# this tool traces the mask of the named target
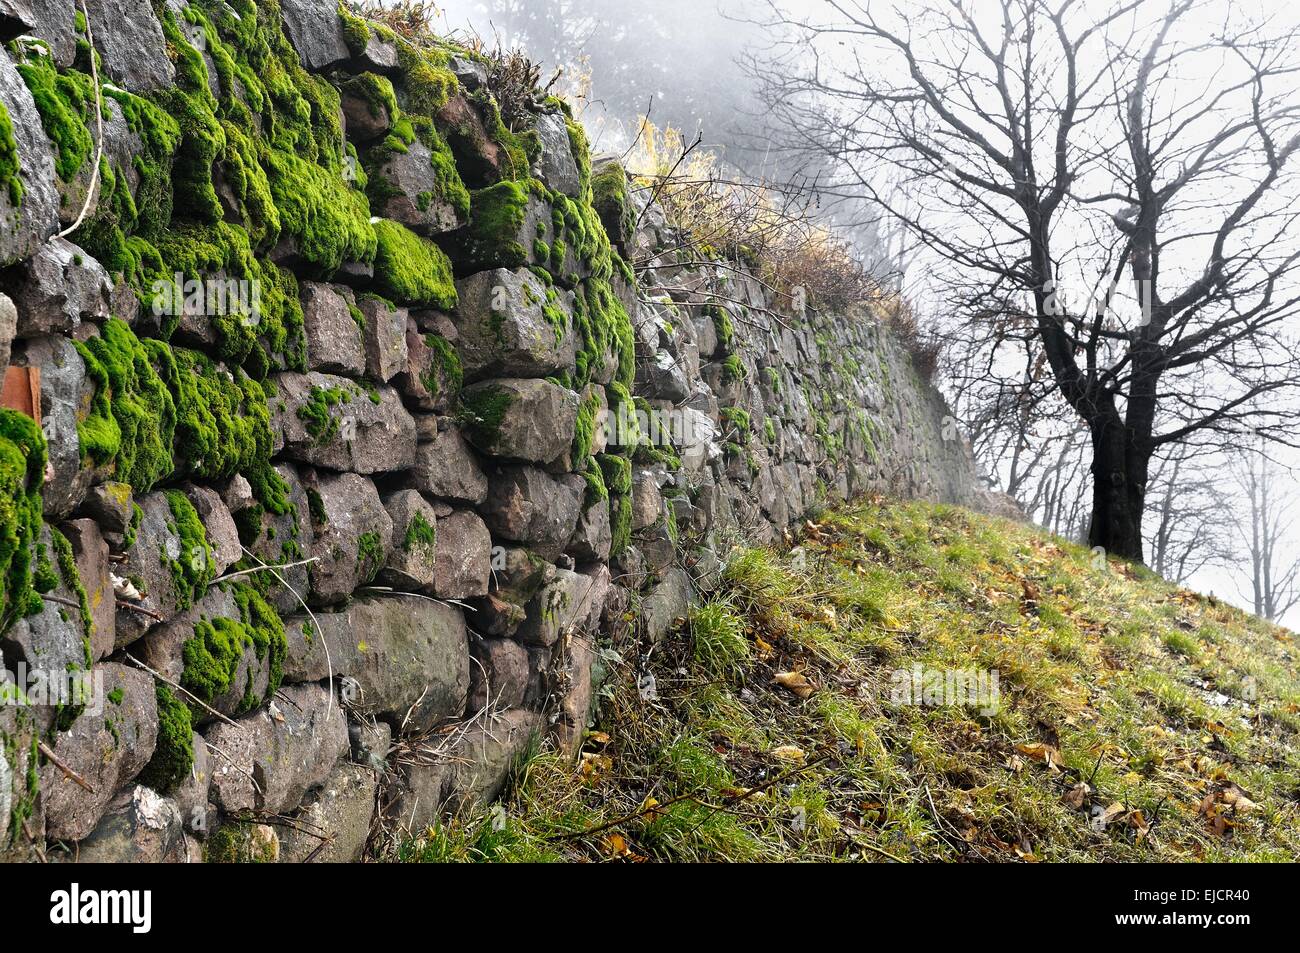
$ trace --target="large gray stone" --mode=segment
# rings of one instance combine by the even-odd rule
[[[18,334],[23,337],[72,332],[85,320],[102,321],[109,316],[113,284],[103,266],[82,249],[63,238],[54,238],[40,246],[32,257],[24,262],[5,284],[18,310]]]
[[[483,639],[472,640],[471,651],[477,663],[471,667],[471,683],[468,712],[475,713],[484,710],[501,711],[522,706],[529,679],[529,656],[523,645],[512,639],[491,638]]]
[[[243,545],[251,552],[250,563],[282,568],[261,571],[257,580],[268,601],[281,613],[299,611],[310,590],[309,566],[301,562],[313,552],[314,538],[310,515],[311,505],[298,471],[292,464],[280,463],[274,466],[275,473],[286,487],[284,512],[275,513],[255,502],[250,489],[238,487],[242,477],[231,481],[222,497],[235,516]]]
[[[118,794],[112,801],[95,829],[73,848],[73,859],[80,863],[179,863],[188,861],[183,818],[175,802],[142,785],[134,785]]]
[[[312,509],[314,539],[312,553],[316,560],[310,567],[311,599],[315,604],[330,604],[347,598],[358,587],[372,582],[387,562],[392,546],[392,521],[384,508],[373,481],[353,473],[332,474],[321,470],[305,482]]]
[[[554,560],[566,549],[576,527],[586,486],[585,480],[575,473],[556,477],[534,467],[521,465],[507,465],[495,468],[489,476],[489,494],[480,511],[493,535],[526,545],[544,559]]]
[[[487,594],[488,590],[492,544],[491,535],[482,519],[474,513],[466,510],[457,510],[439,519],[437,526],[437,539],[434,566],[433,594],[442,598],[467,599]]]
[[[354,863],[360,860],[368,838],[376,804],[377,779],[374,771],[362,766],[340,761],[320,789],[309,797],[295,817],[293,825],[285,828],[280,835],[279,862],[284,863]]]
[[[580,401],[576,393],[546,380],[532,379],[500,379],[479,382],[462,393],[462,402],[471,417],[466,427],[466,437],[484,453],[539,463],[549,463],[565,456],[572,446]]]
[[[59,518],[69,515],[79,504],[96,474],[88,467],[83,466],[78,426],[94,393],[94,385],[86,376],[85,364],[72,342],[64,336],[45,336],[21,342],[21,348],[15,345],[15,357],[19,363],[40,369],[42,428],[47,440],[47,474],[42,492],[44,511],[47,518]]]
[[[597,499],[589,503],[585,501],[577,526],[568,546],[568,553],[580,562],[607,561],[609,557],[612,543],[612,533],[610,519],[610,505],[608,499]]]
[[[288,650],[284,666],[285,679],[290,682],[323,680],[331,673],[343,679],[350,707],[412,730],[426,729],[463,714],[469,685],[469,656],[464,619],[458,608],[414,595],[362,595],[338,612],[315,612],[315,620],[298,618],[287,622]]]
[[[325,71],[341,64],[351,57],[336,6],[316,0],[280,0],[280,11],[286,33],[304,66],[313,71]]]
[[[463,216],[454,205],[443,197],[443,185],[433,163],[429,148],[417,138],[405,150],[391,153],[384,163],[368,173],[372,186],[378,178],[384,183],[376,191],[384,198],[379,202],[372,202],[372,213],[399,222],[418,234],[428,236],[453,230],[464,224]]]
[[[408,321],[406,332],[407,364],[394,378],[394,383],[412,405],[426,411],[444,412],[458,395],[461,382],[461,372],[458,358],[452,345],[439,335],[422,331],[420,322],[413,318]]]
[[[282,437],[284,455],[291,459],[330,469],[369,474],[403,470],[413,465],[416,445],[415,424],[396,391],[383,386],[371,392],[344,378],[312,372],[305,375],[285,371],[273,377],[278,394],[271,402],[273,410],[273,427]]]
[[[404,476],[404,480],[411,486],[431,496],[474,505],[481,504],[487,497],[488,481],[472,451],[458,429],[450,419],[442,419],[432,441],[417,445],[414,464]]]
[[[23,35],[34,36],[44,41],[56,63],[61,66],[67,66],[72,63],[76,50],[75,15],[77,8],[75,0],[0,0],[0,41],[7,42]]]
[[[237,528],[231,514],[217,492],[208,487],[187,482],[182,488],[203,524],[208,544],[211,550],[214,575],[220,575],[241,559],[243,555]]]
[[[97,689],[102,678],[102,695],[96,690],[96,698],[72,724],[68,731],[57,733],[52,747],[60,762],[89,785],[89,791],[50,761],[39,768],[48,837],[61,840],[80,840],[92,832],[119,787],[136,776],[151,759],[157,738],[158,718],[153,679],[144,672],[114,663],[103,663],[90,674]]]
[[[546,287],[532,272],[498,269],[476,274],[457,282],[458,306],[455,320],[459,335],[458,347],[467,382],[489,377],[542,378],[574,369],[576,337],[572,325],[571,309],[566,292]]]
[[[584,630],[589,624],[597,603],[603,604],[605,590],[598,579],[561,568],[556,570],[554,578],[538,591],[526,606],[527,617],[517,631],[515,638],[529,645],[549,647],[554,646],[563,635]]]
[[[115,593],[111,578],[108,547],[95,521],[90,519],[76,519],[62,525],[61,530],[71,546],[77,573],[86,596],[91,623],[88,635],[93,659],[98,660],[110,655],[115,645],[115,618],[116,614]]]
[[[365,344],[362,327],[358,321],[359,310],[354,312],[355,304],[352,292],[344,286],[305,281],[300,283],[300,294],[304,319],[304,335],[307,341],[308,369],[325,373],[359,376],[364,374],[366,366]]]
[[[40,672],[41,677],[61,679],[65,672],[85,670],[88,650],[93,658],[98,654],[91,634],[85,630],[78,608],[78,597],[74,588],[75,580],[64,577],[54,552],[50,526],[42,525],[40,544],[49,557],[60,582],[46,596],[38,613],[16,620],[0,637],[0,646],[11,666],[21,663],[26,666],[29,676]],[[111,637],[111,625],[107,631]]]
[[[536,166],[539,179],[553,191],[562,193],[572,198],[578,198],[580,193],[580,182],[578,169],[573,154],[564,115],[556,112],[542,114],[537,117],[536,128],[541,145],[541,150]]]
[[[0,189],[0,265],[6,265],[31,255],[43,241],[58,230],[59,200],[55,185],[53,148],[45,133],[31,94],[8,55],[0,57],[0,102],[8,113],[17,149],[21,195],[17,201],[9,188]],[[41,11],[62,15],[61,5],[45,0],[35,0],[30,6]],[[70,19],[71,3],[66,7]]]
[[[327,689],[317,685],[290,685],[282,688],[269,707],[231,723],[217,721],[204,733],[208,745],[213,751],[211,790],[214,801],[227,813],[254,810],[277,814],[297,808],[308,791],[324,783],[349,747],[344,711]]]
[[[373,296],[363,295],[357,300],[357,306],[364,319],[363,334],[366,357],[366,374],[369,378],[387,383],[396,375],[407,368],[407,334],[408,312],[406,308],[395,306],[384,300]]]
[[[173,85],[175,70],[167,54],[167,45],[160,25],[149,0],[96,0],[87,7],[96,47],[102,58],[103,68],[113,82],[130,92],[141,95]]]
[[[383,503],[392,521],[392,544],[387,561],[378,578],[380,583],[402,590],[413,591],[431,591],[435,580],[435,557],[437,546],[438,521],[434,507],[416,490],[407,489],[394,492],[384,498]]]
[[[541,727],[541,717],[537,713],[517,709],[478,720],[452,744],[425,753],[419,763],[408,766],[404,788],[389,811],[395,822],[405,829],[418,833],[441,819],[444,811],[455,812],[476,804],[489,802],[501,793],[512,771]]]

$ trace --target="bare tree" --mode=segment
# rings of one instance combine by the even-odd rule
[[[962,342],[986,355],[985,373],[1011,389],[1021,387],[1023,360],[1044,361],[1056,397],[1087,429],[1091,458],[1090,544],[1140,560],[1151,462],[1156,453],[1181,442],[1230,444],[1247,430],[1293,444],[1298,410],[1289,395],[1300,380],[1300,363],[1286,323],[1296,315],[1296,153],[1300,146],[1300,114],[1296,98],[1296,32],[1266,20],[1252,23],[1238,6],[1229,25],[1206,25],[1199,0],[1115,0],[1103,11],[1075,0],[1007,0],[979,5],[961,0],[924,0],[882,13],[867,0],[826,0],[823,20],[797,20],[774,9],[773,23],[800,30],[799,39],[764,64],[765,95],[792,152],[833,158],[843,173],[834,188],[874,198],[936,254]],[[899,182],[906,184],[907,204],[892,200]]]
[[[1219,474],[1220,455],[1202,456],[1189,444],[1176,444],[1167,448],[1167,452],[1158,456],[1152,470],[1147,496],[1149,516],[1147,534],[1150,567],[1164,578],[1181,583],[1209,565],[1228,563],[1232,557],[1232,499]]]
[[[1254,613],[1264,619],[1277,620],[1300,602],[1300,554],[1294,554],[1289,560],[1282,548],[1285,534],[1296,515],[1294,511],[1298,501],[1294,489],[1294,479],[1268,457],[1262,450],[1254,449],[1242,454],[1232,473],[1247,505],[1234,516],[1233,522],[1248,562],[1245,568],[1248,574],[1249,591],[1244,594],[1251,598]]]

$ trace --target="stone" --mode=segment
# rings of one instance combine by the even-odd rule
[[[522,706],[530,675],[528,653],[524,646],[514,640],[497,638],[479,639],[471,640],[471,653],[479,664],[471,666],[471,683],[468,709],[471,714],[485,710],[500,711]]]
[[[176,72],[167,54],[167,43],[149,0],[96,0],[87,7],[97,50],[101,54],[104,71],[115,84],[134,94],[143,95],[173,85]]]
[[[0,367],[8,367],[10,360],[12,342],[17,332],[17,311],[12,300],[6,295],[0,292]]]
[[[603,606],[604,591],[598,591],[596,580],[568,569],[557,568],[554,576],[526,605],[527,616],[515,634],[515,638],[529,646],[553,647],[567,631],[585,628],[592,616],[594,596],[599,595]]]
[[[508,160],[505,152],[489,132],[482,117],[469,97],[457,91],[448,98],[435,117],[437,127],[452,150],[458,170],[467,186],[472,189],[482,188],[503,179],[502,166]]]
[[[44,41],[56,63],[62,67],[72,64],[76,50],[75,15],[77,8],[74,0],[0,0],[0,41],[7,42],[23,35],[34,36]]]
[[[444,188],[428,147],[418,139],[402,151],[392,152],[382,165],[368,173],[372,184],[377,178],[384,184],[375,191],[385,198],[372,204],[372,213],[399,222],[419,235],[430,236],[454,230],[465,224],[464,212],[443,196]]]
[[[101,534],[97,523],[90,519],[76,519],[63,524],[60,528],[71,546],[78,575],[86,596],[91,622],[89,636],[92,658],[98,660],[106,657],[113,652],[115,642],[116,595],[111,579],[108,545]]]
[[[194,605],[180,615],[151,627],[142,640],[141,658],[145,663],[168,679],[196,692],[207,706],[225,715],[241,714],[268,700],[275,658],[271,652],[258,649],[254,644],[244,644],[227,687],[210,695],[185,678],[184,648],[187,642],[203,635],[200,623],[216,619],[241,619],[240,610],[232,591],[221,587],[213,587]],[[195,723],[205,723],[214,717],[205,709],[195,709]]]
[[[21,364],[40,369],[42,427],[47,443],[47,466],[46,479],[42,492],[45,518],[56,519],[69,515],[80,504],[96,474],[88,467],[83,467],[78,426],[94,393],[94,385],[86,376],[85,364],[72,342],[63,336],[45,336],[22,342],[22,352],[16,356]]]
[[[574,158],[564,115],[559,112],[539,114],[536,121],[536,129],[541,145],[541,150],[535,167],[540,180],[553,191],[562,193],[575,199],[580,197],[580,180],[577,164]]]
[[[351,756],[354,762],[380,772],[386,770],[386,759],[391,748],[392,738],[392,727],[386,722],[377,720],[349,723],[349,738],[351,749]]]
[[[392,545],[386,562],[378,577],[379,583],[401,590],[414,591],[431,591],[435,581],[435,558],[438,530],[436,512],[417,490],[406,489],[396,491],[383,498],[383,504],[392,522]]]
[[[343,286],[304,281],[300,285],[300,296],[303,310],[304,330],[307,346],[308,369],[323,373],[362,376],[366,368],[366,352],[363,331],[357,318],[361,313],[356,307],[351,290]]]
[[[595,659],[595,649],[590,637],[580,636],[569,640],[566,645],[566,651],[559,665],[552,662],[552,676],[560,693],[559,704],[559,716],[551,729],[562,754],[570,758],[575,757],[581,745],[588,726],[593,694],[592,676]]]
[[[371,820],[375,811],[378,782],[374,770],[340,761],[319,790],[309,797],[294,817],[294,825],[286,827],[280,835],[279,862],[284,863],[355,863],[361,859],[370,831]]]
[[[459,608],[412,595],[362,595],[337,612],[315,612],[315,621],[300,618],[286,621],[287,652],[283,670],[286,682],[315,682],[333,675],[344,679],[344,691],[350,708],[418,732],[463,715],[469,684],[469,656],[464,618]]]
[[[388,107],[363,91],[361,87],[344,85],[340,90],[340,104],[345,122],[345,128],[349,139],[362,143],[368,143],[387,135],[392,126],[393,118],[390,114]]]
[[[467,599],[487,594],[491,565],[492,538],[487,526],[477,514],[466,510],[457,510],[438,520],[436,549],[432,593],[438,597],[450,599]]]
[[[420,444],[416,449],[414,464],[404,476],[404,480],[411,486],[431,496],[478,506],[487,498],[488,481],[471,449],[458,429],[448,420],[448,426],[439,428],[432,441]]]
[[[16,199],[13,191],[7,188],[0,189],[0,267],[28,257],[50,236],[58,230],[59,214],[59,198],[55,185],[53,148],[43,129],[41,118],[30,92],[9,56],[0,56],[0,103],[8,113],[15,143],[21,195]],[[68,19],[63,19],[63,4],[57,0],[2,0],[13,8],[20,7],[39,11],[49,24],[59,23],[59,31],[72,24],[72,6],[67,4]],[[69,48],[76,42],[68,35]]]
[[[12,666],[20,663],[26,667],[29,684],[34,675],[60,685],[66,673],[83,671],[90,655],[92,661],[104,647],[102,643],[96,644],[93,635],[85,630],[78,608],[78,597],[69,580],[65,580],[55,555],[51,538],[52,529],[46,524],[41,531],[41,544],[50,556],[52,566],[61,581],[46,596],[39,612],[16,620],[0,637],[0,646]]]
[[[206,741],[198,731],[192,731],[193,762],[190,772],[168,793],[175,804],[186,832],[204,834],[209,828],[209,797],[212,762],[214,757],[208,748]]]
[[[412,318],[407,321],[406,336],[406,365],[395,377],[393,382],[407,399],[408,403],[426,411],[445,412],[459,393],[462,374],[459,359],[452,345],[444,338],[421,330],[419,322]]]
[[[577,562],[608,561],[612,544],[612,534],[610,520],[610,507],[608,499],[598,499],[588,503],[584,502],[584,506],[573,535],[568,545],[567,551]]]
[[[594,204],[611,242],[618,247],[625,250],[629,247],[632,240],[632,227],[634,219],[619,196],[611,195],[596,195]],[[626,176],[618,157],[610,155],[592,156],[591,163],[591,175],[593,180],[605,174],[614,174],[610,166],[618,167],[617,174]]]
[[[489,495],[480,512],[493,535],[524,544],[545,560],[554,560],[566,549],[576,527],[586,484],[581,475],[569,474],[556,477],[534,467],[521,465],[508,465],[495,468],[489,476]]]
[[[51,746],[64,766],[81,777],[93,790],[86,790],[50,761],[40,767],[41,790],[49,839],[78,841],[91,833],[108,807],[116,790],[137,775],[151,759],[159,728],[153,679],[147,673],[115,663],[103,663],[92,670],[93,700],[66,732],[58,732]]]
[[[113,549],[119,552],[129,530],[134,512],[132,488],[127,484],[114,481],[109,481],[90,488],[78,511],[82,515],[94,520]]]
[[[366,374],[370,378],[387,383],[398,373],[406,370],[408,357],[406,335],[409,311],[374,296],[364,295],[358,299],[357,306],[364,318],[363,335],[366,358]]]
[[[299,611],[310,589],[309,566],[301,561],[312,553],[315,544],[310,515],[311,503],[297,468],[288,463],[277,463],[273,469],[286,488],[284,512],[276,513],[255,503],[250,494],[246,497],[227,488],[225,496],[241,530],[241,539],[251,554],[250,562],[279,567],[273,573],[264,569],[259,575],[258,584],[268,602],[281,614]],[[238,504],[246,499],[248,504],[242,507]]]
[[[187,861],[188,855],[182,815],[173,801],[142,785],[135,785],[118,794],[108,806],[101,820],[92,832],[74,847],[74,859],[79,863],[178,863]]]
[[[431,761],[408,766],[403,789],[389,811],[395,822],[406,831],[419,832],[440,820],[444,810],[454,812],[491,801],[502,791],[511,771],[541,728],[538,713],[517,709],[504,713],[494,714],[474,723],[450,746]]]
[[[140,638],[157,618],[169,619],[188,608],[204,593],[189,591],[184,575],[174,571],[174,567],[186,565],[190,560],[208,559],[208,553],[196,545],[192,553],[178,534],[170,502],[165,491],[154,491],[143,496],[137,501],[141,514],[134,545],[126,552],[124,561],[117,566],[115,574],[132,582],[141,597],[138,604],[145,612],[132,608],[137,603],[124,601],[118,605],[115,626],[115,641],[119,649]]]
[[[694,590],[689,578],[681,568],[672,567],[665,573],[663,578],[642,601],[641,616],[643,628],[650,642],[657,642],[687,616],[691,604],[695,601]]]
[[[372,582],[387,562],[392,546],[392,522],[372,481],[355,473],[331,473],[320,471],[305,480],[308,496],[312,503],[313,540],[312,555],[318,560],[310,565],[311,601],[315,604],[325,605],[346,599],[358,587]]]
[[[346,470],[365,475],[408,469],[414,461],[416,440],[414,420],[403,406],[399,394],[390,387],[380,387],[368,392],[345,378],[311,372],[305,375],[284,371],[273,376],[278,396],[272,400],[272,428],[283,438],[283,454],[293,460],[333,470]]]
[[[208,487],[186,482],[181,488],[194,507],[203,525],[208,544],[211,550],[214,574],[219,576],[241,559],[243,554],[237,528],[230,512],[216,491]]]
[[[347,729],[343,709],[326,688],[316,685],[284,685],[269,707],[239,719],[236,723],[216,722],[204,733],[209,747],[223,753],[213,761],[211,788],[213,800],[227,813],[255,810],[273,814],[292,810],[300,804],[306,792],[324,783],[348,748]]]
[[[472,416],[464,431],[468,440],[484,453],[539,463],[548,463],[566,455],[573,443],[579,405],[578,394],[546,380],[532,379],[497,379],[478,383],[467,388],[462,395],[462,404]]]
[[[634,467],[632,479],[632,531],[637,532],[659,523],[664,517],[664,505],[655,470],[643,467]]]
[[[576,336],[573,332],[571,309],[565,292],[554,291],[555,301],[548,301],[548,288],[530,271],[498,269],[472,275],[456,283],[459,301],[455,321],[459,336],[458,347],[467,383],[487,377],[543,378],[574,369]]]
[[[685,400],[691,395],[691,389],[680,361],[666,350],[659,349],[652,360],[638,366],[638,383],[644,386],[638,388],[638,392],[649,398],[669,401],[675,404]]]
[[[341,20],[334,6],[317,0],[280,0],[280,12],[286,34],[307,69],[320,72],[334,68],[352,57],[346,42]]]

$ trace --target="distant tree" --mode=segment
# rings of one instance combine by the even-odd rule
[[[773,5],[773,29],[797,37],[774,51],[756,74],[787,152],[835,162],[840,175],[828,191],[868,196],[888,210],[937,259],[957,344],[980,352],[986,378],[1011,391],[1022,387],[1024,362],[1042,362],[1054,402],[1087,429],[1091,462],[1090,542],[1124,558],[1143,558],[1143,521],[1153,458],[1180,443],[1231,445],[1247,432],[1296,443],[1294,389],[1300,380],[1294,324],[1297,313],[1296,154],[1300,146],[1296,31],[1269,20],[1252,21],[1238,4],[1225,24],[1198,22],[1208,6],[1194,0],[1118,0],[1105,6],[1066,0],[924,0],[887,8],[859,0],[826,0],[815,17],[795,18]]]
[[[1251,599],[1254,613],[1263,619],[1278,620],[1300,602],[1300,554],[1287,555],[1283,549],[1286,532],[1300,515],[1296,511],[1298,501],[1294,477],[1272,462],[1261,449],[1251,449],[1242,454],[1232,473],[1247,504],[1233,515],[1233,523],[1244,554],[1248,588],[1244,594]]]

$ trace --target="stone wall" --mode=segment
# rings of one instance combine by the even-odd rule
[[[735,542],[770,542],[820,502],[871,491],[983,504],[970,455],[937,395],[866,307],[849,315],[792,314],[753,276],[723,264],[681,265],[674,234],[612,159],[590,159],[582,130],[554,98],[499,104],[486,60],[446,44],[415,45],[318,0],[91,0],[85,19],[69,0],[0,1],[0,367],[11,366],[0,420],[0,693],[0,855],[11,860],[355,860],[378,823],[415,827],[501,788],[512,758],[537,736],[573,752],[590,717],[595,651],[631,610],[639,639],[664,638]],[[40,426],[20,411],[38,387]],[[97,121],[94,69],[103,85]]]

